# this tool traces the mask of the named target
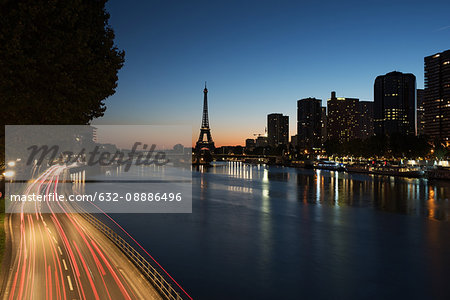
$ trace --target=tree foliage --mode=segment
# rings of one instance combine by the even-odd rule
[[[124,64],[124,52],[119,50],[114,44],[114,32],[108,24],[109,16],[105,9],[106,0],[2,0],[0,6],[0,99],[3,124],[88,124],[93,118],[102,117],[106,108],[104,100],[114,94],[118,78],[118,71]]]
[[[349,155],[365,157],[373,157],[377,156],[392,157],[405,157],[410,158],[425,157],[430,151],[432,147],[427,138],[423,136],[414,136],[408,135],[394,134],[390,136],[373,136],[364,140],[356,139],[343,143],[333,140],[326,141],[324,146],[328,155]]]

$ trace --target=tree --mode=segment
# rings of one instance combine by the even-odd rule
[[[349,155],[367,157],[377,156],[379,157],[383,156],[387,157],[400,158],[404,157],[409,158],[425,157],[431,149],[426,136],[422,136],[418,137],[410,135],[404,135],[396,133],[390,136],[373,136],[365,140],[357,139],[341,143],[336,140],[327,140],[324,145],[326,152],[330,155]]]
[[[2,123],[0,127],[0,174],[4,169],[4,124],[88,124],[93,118],[102,117],[106,108],[104,100],[116,92],[118,73],[124,62],[124,51],[120,51],[114,44],[114,32],[108,24],[109,16],[105,9],[106,0],[1,0],[0,5],[0,112]],[[5,190],[0,185],[0,191]]]
[[[435,147],[434,148],[434,157],[439,160],[441,160],[445,158],[450,156],[450,149],[446,148],[439,140],[435,140],[434,143]]]
[[[106,108],[104,100],[115,93],[118,77],[118,71],[124,64],[124,52],[119,50],[114,44],[114,32],[108,24],[109,16],[105,9],[106,0],[3,0],[0,5],[0,101],[2,118],[5,124],[88,124],[93,118],[102,117]]]

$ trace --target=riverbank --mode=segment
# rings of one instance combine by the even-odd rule
[[[331,161],[311,161],[295,161],[283,164],[278,164],[284,166],[297,168],[318,169],[347,172],[348,173],[359,173],[373,175],[393,176],[411,178],[422,178],[444,180],[450,180],[450,167],[434,166],[426,166],[399,164],[389,164],[383,163],[373,164],[375,163],[357,164],[346,163]]]

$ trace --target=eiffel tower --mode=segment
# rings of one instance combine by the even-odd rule
[[[203,111],[202,124],[201,126],[199,138],[196,144],[195,150],[198,154],[201,150],[207,150],[211,151],[215,149],[214,143],[212,139],[210,130],[209,125],[208,112],[207,95],[208,91],[206,85],[206,81],[205,83],[205,87],[203,91],[204,95]],[[205,138],[206,135],[206,140]]]

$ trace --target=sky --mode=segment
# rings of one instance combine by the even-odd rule
[[[354,97],[364,100],[373,100],[373,84],[376,76],[395,70],[416,75],[418,89],[424,86],[423,57],[450,49],[450,1],[264,1],[227,1],[109,0],[106,10],[112,15],[109,22],[116,34],[116,45],[125,51],[125,66],[120,70],[117,92],[105,101],[107,108],[104,117],[94,120],[93,124],[134,124],[183,125],[192,128],[193,143],[198,138],[202,115],[204,81],[208,84],[209,116],[212,136],[217,146],[228,145],[244,145],[245,139],[264,132],[267,121],[267,114],[277,112],[290,116],[290,135],[296,134],[296,103],[298,99],[313,97],[321,99],[323,107],[333,90],[341,97]]]

